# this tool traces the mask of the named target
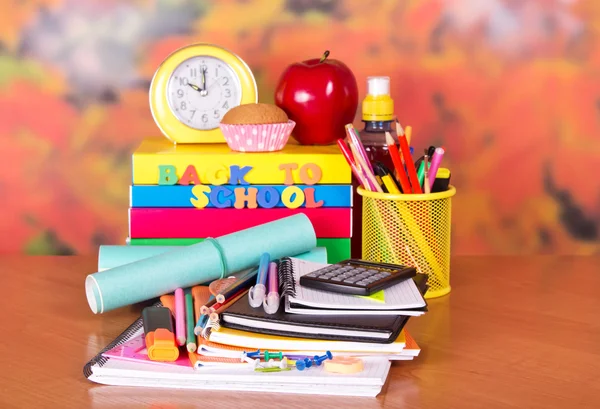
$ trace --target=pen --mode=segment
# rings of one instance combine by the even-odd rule
[[[413,193],[421,194],[422,192],[421,188],[418,182],[418,179],[415,167],[411,157],[409,147],[407,141],[407,136],[403,135],[399,137],[400,147],[402,152],[405,159],[407,173],[411,184]],[[406,135],[412,135],[412,128],[408,125],[405,130]],[[399,125],[397,122],[397,128]]]
[[[420,162],[419,167],[417,173],[417,174],[419,185],[423,186],[423,183],[425,175],[425,164],[423,160],[421,161]]]
[[[386,131],[386,141],[398,178],[403,193],[411,193],[411,187],[402,163],[398,149],[390,133]]]
[[[340,138],[336,141],[343,155],[350,166],[354,175],[359,182],[365,189],[370,190],[369,185],[365,177],[362,173],[358,168],[355,163],[351,153],[348,148],[344,140]]]
[[[251,307],[256,308],[261,306],[263,302],[266,292],[266,286],[265,288],[267,274],[270,258],[269,253],[263,253],[260,259],[256,281],[256,285],[250,288],[248,296],[249,303]]]
[[[393,194],[401,194],[397,186],[388,169],[381,162],[377,162],[374,167],[378,175],[381,179],[388,193]]]
[[[424,193],[427,194],[431,193],[430,187],[428,174],[429,172],[429,164],[428,162],[429,158],[427,154],[425,154],[423,164],[424,162],[424,176],[423,185]]]
[[[434,184],[438,170],[445,152],[445,149],[441,148],[436,148],[434,153],[431,159],[429,172],[428,173],[429,182],[430,188]]]
[[[267,296],[264,301],[264,309],[267,314],[274,314],[278,311],[280,302],[279,290],[278,283],[278,277],[277,264],[273,262],[269,263],[268,281],[269,291]]]
[[[185,303],[184,292],[182,288],[176,289],[174,294],[175,298],[175,321],[176,337],[177,343],[180,347],[186,343],[186,327],[185,314],[186,316]]]

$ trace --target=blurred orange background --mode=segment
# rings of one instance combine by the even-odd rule
[[[226,47],[239,55],[254,69],[261,102],[270,102],[280,74],[288,64],[320,56],[326,48],[353,70],[363,99],[368,75],[390,75],[398,117],[403,125],[413,125],[416,151],[431,144],[446,146],[445,166],[449,167],[458,193],[453,202],[453,253],[462,254],[598,253],[598,226],[600,218],[600,182],[596,174],[600,165],[600,5],[599,1],[555,0],[387,0],[227,0],[211,1],[180,0],[128,1],[106,0],[2,0],[0,19],[0,150],[1,154],[0,191],[3,210],[0,216],[0,252],[42,254],[93,254],[100,243],[123,244],[127,234],[128,187],[131,179],[130,155],[144,137],[160,134],[149,112],[147,88],[155,69],[171,51],[193,42],[210,42]]]

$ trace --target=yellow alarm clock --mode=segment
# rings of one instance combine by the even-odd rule
[[[238,105],[257,102],[257,87],[253,74],[245,62],[235,54],[223,48],[209,44],[195,44],[178,49],[167,57],[158,68],[152,80],[150,88],[150,107],[154,120],[164,135],[170,140],[176,143],[206,143],[225,142],[219,126],[221,120],[228,110]]]

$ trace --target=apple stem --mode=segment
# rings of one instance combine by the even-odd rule
[[[328,56],[329,56],[330,52],[331,51],[327,50],[323,53],[323,55],[320,60],[319,63],[323,63]]]

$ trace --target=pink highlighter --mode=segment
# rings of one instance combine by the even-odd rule
[[[439,147],[436,148],[432,157],[431,158],[430,166],[428,174],[429,186],[433,186],[436,178],[436,175],[440,166],[443,157],[445,152],[443,148]]]
[[[184,292],[182,288],[175,289],[175,324],[176,341],[179,346],[185,345],[186,341],[186,331],[185,308],[185,303]]]
[[[263,302],[264,311],[268,314],[274,314],[278,311],[280,303],[280,299],[278,281],[278,276],[277,265],[274,261],[269,264],[268,277],[268,293]]]

